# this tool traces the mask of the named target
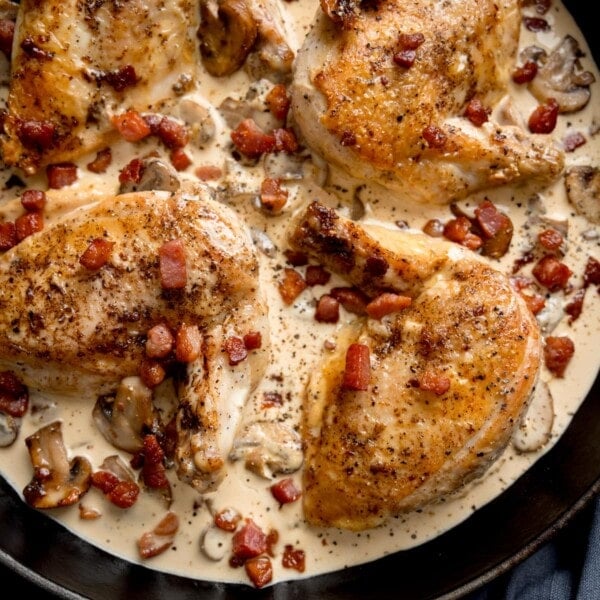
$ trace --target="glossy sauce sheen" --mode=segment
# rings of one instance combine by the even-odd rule
[[[76,506],[48,511],[48,515],[91,543],[125,559],[155,569],[197,579],[250,584],[244,569],[229,567],[227,550],[220,561],[209,560],[201,551],[201,534],[212,521],[211,510],[233,507],[245,517],[251,517],[265,532],[275,528],[280,533],[273,560],[274,582],[310,576],[377,559],[392,552],[422,544],[454,526],[508,487],[558,440],[595,379],[599,364],[597,347],[600,331],[600,300],[594,287],[587,292],[582,316],[571,325],[564,317],[551,335],[567,335],[574,340],[576,351],[563,380],[554,378],[544,369],[540,377],[548,382],[554,401],[554,420],[551,440],[538,452],[518,453],[511,444],[483,478],[473,483],[456,495],[434,506],[398,517],[380,528],[359,532],[311,529],[304,524],[299,501],[281,507],[268,490],[272,482],[245,470],[242,460],[228,465],[227,476],[217,491],[207,495],[208,502],[199,501],[198,494],[171,474],[174,502],[170,509],[179,516],[180,526],[172,548],[146,562],[138,556],[137,541],[144,532],[153,529],[165,514],[164,504],[145,493],[131,509],[123,510],[109,504],[93,487],[81,501],[85,507],[100,510],[102,518],[82,521]],[[290,426],[300,425],[302,392],[316,360],[335,330],[354,317],[344,311],[337,325],[317,323],[314,318],[314,301],[338,280],[305,290],[291,307],[284,306],[277,287],[282,266],[287,266],[281,251],[270,257],[260,252],[261,274],[268,297],[272,335],[272,361],[261,383],[246,405],[244,421],[260,417],[263,393],[277,392],[287,399],[280,416]],[[102,437],[91,420],[95,398],[83,396],[74,400],[40,395],[31,398],[32,405],[47,407],[27,414],[15,445],[0,451],[2,474],[20,494],[31,478],[32,469],[23,439],[53,419],[61,419],[69,456],[85,455],[95,468],[116,450]],[[550,33],[533,33],[522,29],[522,47],[535,43],[551,51],[567,32],[572,34],[585,52],[582,65],[596,76],[589,105],[582,111],[561,118],[553,134],[559,141],[571,130],[586,132],[587,144],[566,155],[567,164],[600,164],[600,135],[591,136],[590,130],[600,124],[600,78],[584,39],[565,9],[556,0],[545,17],[553,25]],[[240,187],[249,191],[229,203],[251,227],[264,231],[279,250],[286,247],[284,236],[290,215],[312,200],[327,197],[310,178],[286,184],[290,198],[281,216],[266,216],[256,209],[251,197],[264,175],[261,168],[239,167]],[[575,214],[566,199],[561,178],[553,187],[542,192],[548,215],[558,221],[569,220],[567,253],[564,260],[576,275],[582,274],[588,255],[600,259],[598,229]],[[420,229],[431,218],[451,219],[449,207],[395,206],[390,194],[378,196],[377,191],[365,189],[361,197],[366,207],[365,219],[393,227],[396,221],[405,221],[411,228]],[[497,190],[484,194],[512,219],[515,232],[510,252],[496,265],[507,272],[531,242],[526,225],[531,215],[528,200],[517,191]],[[86,194],[112,193],[119,168],[133,154],[131,145],[123,142],[114,145],[112,168],[100,177],[80,168],[80,178],[71,188]],[[226,97],[243,98],[250,83],[242,72],[222,80],[210,79],[191,95],[217,115],[215,108]],[[297,50],[313,15],[314,3],[301,0],[281,5],[294,36],[289,43]],[[218,141],[203,150],[194,150],[193,164],[221,164],[228,147],[229,131],[216,115]],[[306,552],[306,570],[302,573],[281,566],[281,555],[287,543]],[[514,86],[513,92],[523,115],[529,115],[537,103],[527,92]],[[348,183],[340,174],[332,173],[330,179],[342,193]],[[479,195],[463,204],[467,207],[477,205],[484,195]],[[352,194],[348,192],[345,207],[351,204]],[[300,471],[292,475],[300,486]],[[3,192],[6,201],[12,197],[10,190]],[[181,176],[195,178],[191,170]],[[27,183],[35,188],[35,177]]]

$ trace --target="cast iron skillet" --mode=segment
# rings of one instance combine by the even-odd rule
[[[588,396],[557,444],[505,492],[452,530],[427,543],[365,565],[326,575],[277,585],[260,591],[244,586],[207,583],[156,572],[118,559],[84,542],[44,515],[27,507],[10,486],[0,479],[0,563],[46,593],[66,600],[120,598],[147,600],[161,599],[178,600],[201,597],[210,600],[252,599],[301,600],[308,598],[339,600],[375,597],[381,600],[401,598],[405,600],[455,599],[463,596],[511,569],[549,540],[600,493],[600,376],[598,376]],[[582,0],[565,0],[565,4],[580,26],[595,56],[596,63],[600,65],[600,42],[593,31],[590,5]]]

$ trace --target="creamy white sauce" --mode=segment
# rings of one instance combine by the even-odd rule
[[[229,567],[227,550],[220,561],[210,561],[201,551],[200,538],[212,521],[211,510],[233,507],[267,531],[275,529],[280,533],[273,562],[274,582],[315,575],[374,560],[389,553],[419,545],[455,526],[507,488],[558,441],[594,381],[599,366],[600,300],[594,287],[587,292],[582,316],[571,325],[563,317],[552,334],[572,337],[576,350],[563,380],[554,378],[544,369],[540,377],[550,385],[555,414],[551,439],[539,452],[519,453],[510,445],[482,479],[436,505],[395,518],[382,527],[357,533],[306,527],[299,501],[280,507],[268,489],[273,482],[247,471],[241,461],[227,465],[227,474],[219,489],[203,498],[170,473],[174,502],[170,509],[180,517],[180,527],[171,549],[145,562],[138,556],[137,541],[142,533],[156,526],[167,510],[161,500],[144,493],[132,508],[124,510],[112,506],[97,489],[92,488],[79,503],[102,513],[97,520],[81,520],[77,506],[51,510],[46,513],[84,539],[128,561],[143,563],[146,567],[198,579],[251,584],[243,570]],[[311,178],[285,184],[291,195],[281,216],[264,216],[252,203],[265,172],[260,166],[239,169],[240,184],[247,191],[229,203],[251,226],[264,231],[279,250],[273,258],[260,253],[262,279],[268,295],[272,336],[272,359],[267,373],[245,407],[244,422],[260,418],[263,392],[279,392],[286,400],[281,409],[268,409],[269,419],[279,410],[284,421],[295,428],[300,423],[302,394],[309,374],[337,329],[354,318],[343,310],[340,322],[332,326],[314,321],[314,301],[333,284],[306,289],[291,308],[283,305],[277,286],[285,260],[280,251],[285,248],[285,230],[291,214],[317,197],[329,201]],[[63,421],[63,433],[69,456],[86,455],[96,469],[105,457],[118,452],[98,432],[91,417],[95,398],[84,390],[78,399],[52,398],[39,393],[32,397],[32,406],[47,406],[25,416],[17,443],[0,451],[1,473],[20,494],[33,475],[24,438],[57,417]],[[568,130],[583,131],[589,142],[565,157],[569,164],[600,164],[600,140],[589,131],[600,119],[598,104],[600,77],[581,33],[557,0],[546,16],[553,26],[552,33],[534,34],[523,29],[522,47],[535,43],[550,51],[568,31],[577,39],[586,54],[581,63],[596,75],[590,104],[581,112],[561,117],[553,135],[560,141]],[[540,196],[549,217],[569,221],[566,262],[579,278],[589,255],[600,260],[598,227],[589,224],[567,203],[562,178]],[[194,179],[193,170],[197,165],[224,165],[229,131],[215,109],[226,96],[243,98],[250,84],[242,71],[227,80],[208,80],[193,97],[212,110],[218,129],[217,140],[202,150],[194,149],[194,165],[181,176]],[[391,224],[404,219],[411,228],[420,229],[429,218],[450,219],[449,207],[395,206],[392,195],[365,190],[361,197],[366,207],[365,219]],[[514,260],[533,242],[525,228],[529,196],[516,190],[494,190],[473,197],[461,205],[474,207],[485,195],[512,218],[515,232],[510,253],[495,265],[509,273]],[[72,190],[88,194],[113,193],[118,169],[128,161],[127,156],[141,155],[143,151],[124,142],[113,147],[113,165],[106,175],[94,175],[82,168]],[[289,41],[296,51],[307,30],[315,8],[314,2],[300,0],[281,3],[294,37]],[[281,556],[286,543],[306,553],[306,570],[302,573],[281,567]],[[528,116],[537,103],[523,88],[512,89],[522,115]],[[349,214],[353,188],[338,201],[341,211]],[[330,174],[330,182],[338,181],[338,188],[353,185],[338,174]],[[29,187],[41,186],[39,179],[26,180]],[[558,294],[559,309],[570,299]],[[582,235],[591,230],[598,234],[594,239]],[[12,197],[11,190],[3,192],[5,201]],[[293,475],[300,486],[300,471]],[[127,463],[131,456],[120,452]],[[312,169],[319,178],[319,167]]]

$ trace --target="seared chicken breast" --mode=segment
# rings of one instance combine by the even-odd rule
[[[114,114],[128,111],[157,111],[194,81],[198,53],[195,35],[199,16],[196,4],[188,0],[176,0],[167,3],[156,0],[131,0],[124,2],[43,1],[23,0],[19,6],[12,55],[10,84],[1,153],[7,165],[19,167],[30,174],[49,164],[74,160],[113,142],[118,135],[109,118]]]
[[[442,499],[484,473],[507,444],[526,409],[540,369],[541,345],[538,323],[508,279],[463,247],[419,234],[355,223],[314,202],[295,224],[289,239],[293,248],[306,253],[330,269],[342,274],[374,300],[386,292],[408,297],[406,306],[379,317],[360,317],[338,331],[335,349],[317,363],[306,391],[303,421],[305,450],[303,504],[306,519],[311,525],[359,530],[380,525],[388,518]],[[371,374],[364,386],[347,385],[348,369],[365,369]],[[350,364],[350,354],[360,345],[364,364]]]
[[[29,388],[77,397],[85,390],[85,397],[113,393],[123,378],[138,374],[147,355],[148,332],[158,324],[175,333],[191,327],[199,340],[195,358],[188,352],[178,376],[177,458],[178,476],[201,491],[216,484],[230,448],[245,399],[263,375],[268,358],[269,332],[266,309],[258,276],[258,260],[248,231],[233,211],[212,199],[203,187],[193,193],[141,192],[106,198],[65,213],[40,232],[31,235],[0,256],[0,368],[14,371]],[[235,361],[227,351],[229,340],[239,342],[251,334],[255,341],[247,356]],[[102,249],[104,243],[111,245],[103,261],[90,262],[82,258],[90,248]],[[164,249],[176,241],[178,250],[173,255]]]
[[[325,2],[321,2],[327,13],[319,11],[296,59],[292,92],[292,112],[306,143],[328,161],[354,177],[379,184],[399,194],[402,199],[444,204],[487,188],[524,182],[541,185],[554,179],[562,172],[564,157],[548,136],[533,134],[517,125],[502,125],[489,115],[506,95],[517,52],[521,21],[518,0],[489,1],[385,0],[378,2]],[[474,119],[467,117],[470,109],[475,111]]]

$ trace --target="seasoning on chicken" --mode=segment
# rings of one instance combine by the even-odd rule
[[[400,199],[444,204],[478,191],[508,184],[544,185],[558,177],[563,167],[563,153],[548,136],[532,134],[519,126],[495,123],[493,110],[506,95],[518,47],[521,19],[517,0],[479,1],[383,0],[377,3],[325,3],[326,12],[320,12],[296,57],[292,90],[292,113],[308,145],[332,164],[356,178],[377,183],[400,194]],[[351,5],[351,11],[333,10],[331,4]]]
[[[306,520],[313,525],[358,530],[377,526],[387,518],[443,499],[486,471],[508,443],[528,405],[541,363],[541,340],[536,320],[507,278],[461,246],[420,234],[368,225],[360,226],[313,202],[293,228],[290,238],[292,249],[303,252],[345,277],[372,297],[392,291],[411,296],[412,303],[379,319],[358,318],[338,332],[335,352],[324,357],[314,370],[305,395],[303,431],[306,446],[303,500]]]
[[[0,368],[13,370],[29,388],[95,400],[99,395],[115,393],[123,379],[138,375],[145,359],[147,334],[157,324],[164,324],[178,334],[177,349],[187,359],[174,372],[178,387],[176,462],[180,478],[201,490],[218,483],[244,401],[263,373],[269,346],[269,331],[258,273],[258,260],[249,233],[233,211],[210,198],[207,191],[200,187],[195,193],[143,192],[108,197],[67,213],[43,230],[30,236],[0,256]],[[160,253],[173,239],[185,250],[185,286],[167,290],[160,282],[165,276]],[[243,336],[253,332],[261,333],[261,346],[250,351],[244,361],[231,367],[223,345],[228,336]],[[79,260],[93,239],[105,239],[114,243],[105,263],[98,270],[89,270]],[[184,351],[182,344],[199,338],[200,355]],[[182,335],[194,326],[201,336]],[[178,277],[179,262],[169,265]]]

